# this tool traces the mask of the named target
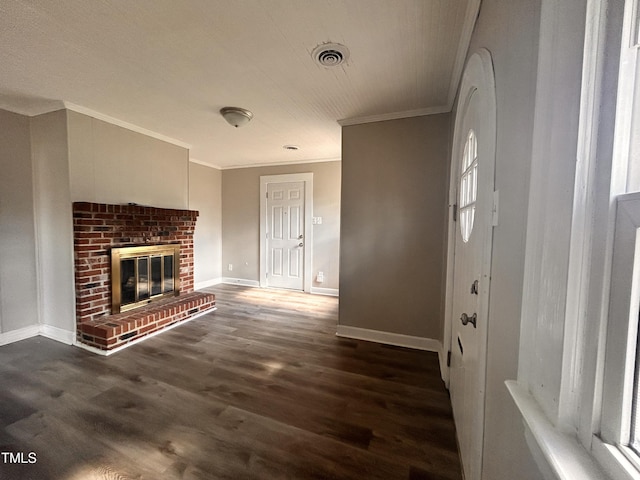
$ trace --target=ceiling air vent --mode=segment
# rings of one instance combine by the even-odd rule
[[[312,56],[315,61],[322,66],[327,67],[334,67],[342,64],[348,60],[349,56],[349,50],[344,45],[333,43],[325,43],[317,46],[312,52]]]

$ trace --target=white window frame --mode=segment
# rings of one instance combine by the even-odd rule
[[[549,403],[549,396],[538,399],[532,390],[536,377],[532,365],[532,348],[526,345],[542,327],[530,324],[536,315],[527,313],[540,299],[538,295],[524,296],[518,382],[508,381],[507,385],[525,421],[527,441],[545,479],[595,479],[640,480],[640,465],[633,465],[637,457],[624,444],[628,442],[630,410],[629,396],[633,389],[633,366],[638,316],[637,298],[640,293],[640,273],[635,270],[635,283],[629,266],[640,252],[640,241],[636,242],[636,232],[640,225],[640,193],[627,193],[631,184],[636,191],[640,185],[630,164],[634,104],[640,97],[638,63],[638,17],[640,0],[587,0],[579,129],[564,318],[560,318],[562,338],[561,351],[562,367],[556,392],[557,404]],[[535,252],[526,254],[529,265],[534,267],[539,255]],[[611,80],[612,64],[619,59],[618,77]],[[558,1],[548,0],[542,4],[560,5]],[[543,212],[550,220],[554,219],[553,213]],[[525,271],[525,280],[534,270]]]
[[[607,336],[601,340],[605,349],[601,354],[602,388],[595,396],[601,406],[598,429],[594,430],[592,448],[595,456],[612,478],[630,480],[640,478],[640,457],[627,446],[630,439],[630,426],[639,310],[640,306],[640,200],[638,169],[632,167],[632,162],[637,163],[640,159],[634,145],[634,122],[640,122],[640,109],[636,105],[640,98],[639,50],[638,46],[640,2],[636,0],[626,0],[624,7],[624,20],[622,32],[614,149],[611,170],[611,199],[616,198],[615,220],[611,232],[608,252],[611,260],[607,315],[603,320],[603,330]]]
[[[627,447],[630,437],[631,406],[633,391],[638,320],[638,314],[640,310],[640,192],[618,196],[612,263],[606,345],[606,356],[604,362],[601,427],[599,434],[594,435],[594,453],[601,463],[606,464],[613,477],[625,479],[640,478],[640,457]]]

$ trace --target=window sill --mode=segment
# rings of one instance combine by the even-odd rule
[[[521,414],[527,431],[527,438],[532,453],[546,480],[605,480],[609,478],[602,470],[587,450],[583,448],[576,438],[557,429],[549,420],[537,402],[529,392],[515,381],[506,381],[505,383]]]

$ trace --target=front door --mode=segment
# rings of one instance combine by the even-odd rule
[[[453,176],[456,190],[457,216],[455,227],[452,304],[450,392],[463,468],[466,480],[477,480],[481,478],[482,462],[487,328],[489,319],[488,305],[490,282],[490,264],[494,215],[495,113],[495,97],[492,72],[491,61],[487,51],[483,51],[483,55],[475,54],[469,61],[463,80],[454,136]]]
[[[304,284],[304,260],[305,250],[304,246],[305,198],[305,181],[273,183],[267,184],[267,284],[271,287],[303,290]]]

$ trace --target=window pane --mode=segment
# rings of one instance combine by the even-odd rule
[[[458,184],[459,194],[460,228],[463,241],[468,242],[473,229],[475,213],[475,203],[477,199],[478,166],[477,151],[477,139],[474,131],[470,130],[465,143],[462,161],[462,165]]]

